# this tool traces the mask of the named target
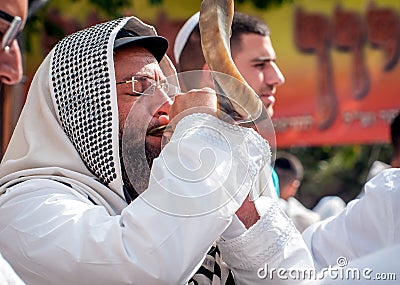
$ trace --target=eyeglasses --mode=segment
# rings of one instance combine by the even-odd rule
[[[172,97],[181,91],[178,87],[170,83],[166,80],[157,81],[148,77],[144,76],[132,76],[131,80],[116,82],[116,84],[131,84],[131,91],[133,96],[149,95],[153,95],[157,89],[161,91],[170,97]]]
[[[18,16],[14,16],[14,17],[5,12],[0,10],[0,18],[1,18],[9,23],[10,23],[8,28],[6,32],[4,33],[0,33],[1,47],[2,50],[8,50],[13,41],[16,37],[22,25],[22,21],[20,17]]]

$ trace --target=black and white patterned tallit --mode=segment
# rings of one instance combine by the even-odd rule
[[[215,245],[210,248],[202,265],[200,268],[189,282],[188,285],[233,285],[235,284],[232,272],[222,263],[219,248]]]
[[[66,133],[76,148],[87,167],[103,184],[107,185],[117,177],[115,169],[115,158],[112,149],[112,109],[110,97],[110,73],[107,56],[109,39],[112,32],[120,23],[121,19],[97,25],[74,34],[59,42],[55,48],[51,64],[51,82],[60,122]]]

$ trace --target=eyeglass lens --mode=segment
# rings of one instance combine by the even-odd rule
[[[159,81],[161,82],[156,82],[156,81],[147,77],[141,76],[135,76],[133,77],[132,78],[132,90],[133,92],[145,95],[153,95],[156,91],[158,89],[165,93],[169,96],[173,96],[177,93],[179,92],[179,87],[176,86],[172,84],[165,80]]]

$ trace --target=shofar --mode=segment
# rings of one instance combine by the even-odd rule
[[[229,99],[233,106],[236,112],[240,114],[243,120],[252,121],[256,120],[261,114],[263,105],[262,102],[252,88],[247,83],[236,67],[231,56],[230,49],[230,38],[232,19],[233,21],[234,7],[233,0],[203,0],[201,5],[199,23],[202,48],[205,59],[211,70],[217,72],[214,75],[214,79]],[[217,74],[218,72],[222,73],[226,75]]]

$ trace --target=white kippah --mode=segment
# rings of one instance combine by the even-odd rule
[[[199,11],[192,16],[188,19],[179,31],[176,37],[174,44],[174,48],[173,50],[176,63],[179,63],[179,61],[182,51],[186,44],[193,30],[199,22]]]

